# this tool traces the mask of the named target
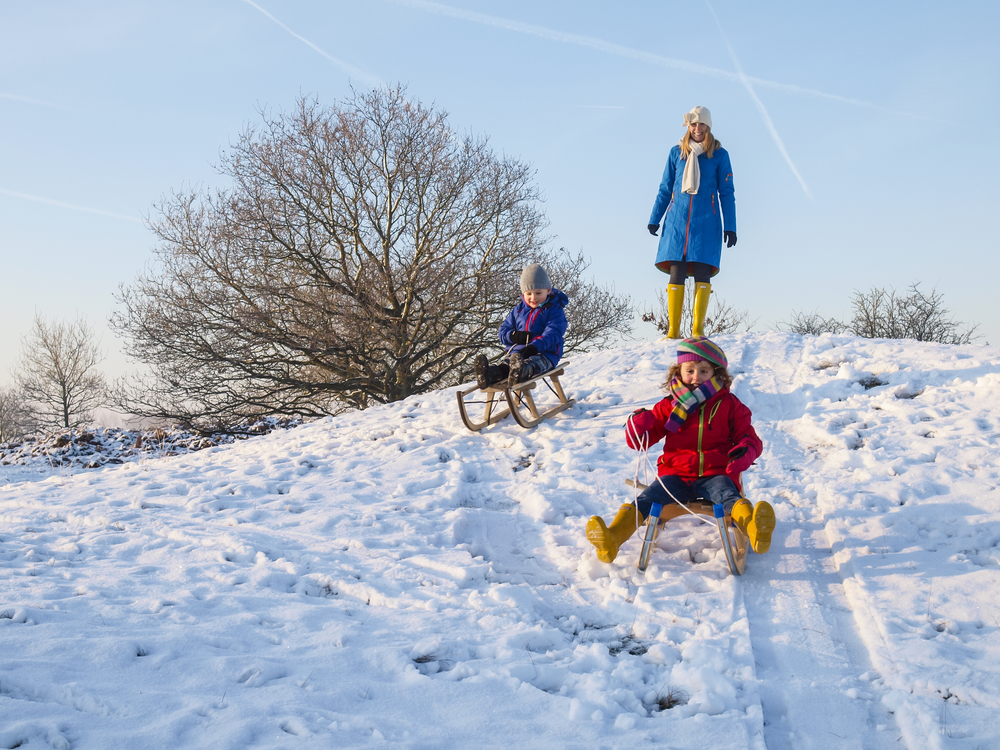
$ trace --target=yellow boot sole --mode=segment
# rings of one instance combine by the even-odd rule
[[[770,547],[772,534],[776,524],[776,518],[772,507],[767,501],[759,501],[754,508],[752,518],[747,525],[747,533],[751,546],[755,553],[760,554],[766,553]]]
[[[595,516],[590,518],[586,526],[586,534],[587,538],[595,548],[598,559],[603,562],[608,563],[613,562],[617,554],[618,548],[614,547],[613,551],[610,547],[612,543],[609,537],[608,528],[601,517]]]

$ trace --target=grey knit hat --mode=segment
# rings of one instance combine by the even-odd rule
[[[540,289],[551,289],[552,285],[545,270],[540,264],[532,263],[525,267],[522,272],[520,279],[520,286],[522,293],[533,290]]]

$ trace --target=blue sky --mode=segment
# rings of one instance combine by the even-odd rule
[[[696,104],[711,108],[715,134],[730,152],[736,178],[739,244],[725,252],[714,288],[724,300],[747,311],[765,331],[799,310],[846,318],[852,290],[881,286],[936,285],[957,320],[980,324],[981,342],[1000,343],[999,243],[992,218],[997,202],[1000,48],[995,39],[1000,7],[994,2],[670,2],[571,2],[372,0],[249,0],[130,2],[0,3],[0,239],[4,262],[0,293],[0,383],[5,382],[36,312],[54,320],[85,316],[101,333],[110,376],[130,369],[106,323],[115,306],[113,295],[150,261],[154,239],[142,223],[159,197],[186,185],[226,186],[213,170],[220,153],[262,109],[287,110],[301,94],[332,104],[355,88],[403,82],[411,95],[447,110],[456,129],[489,135],[494,148],[533,164],[555,243],[591,257],[593,276],[648,304],[667,279],[652,267],[657,244],[645,229],[667,153],[682,133],[681,115]],[[654,337],[651,326],[637,325],[639,337]]]

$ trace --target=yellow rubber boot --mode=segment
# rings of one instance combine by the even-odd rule
[[[731,516],[735,524],[749,539],[752,549],[759,554],[765,553],[769,550],[772,533],[776,524],[775,514],[771,505],[765,501],[758,502],[755,507],[747,499],[740,499],[734,506]]]
[[[694,286],[692,337],[701,336],[705,335],[704,330],[711,291],[711,284],[696,282]]]
[[[606,525],[603,519],[597,516],[591,517],[586,526],[587,539],[596,547],[598,559],[606,563],[614,562],[621,545],[631,537],[644,519],[633,504],[623,504],[620,508],[610,526]]]
[[[667,305],[669,320],[669,325],[667,334],[667,338],[672,339],[676,339],[681,338],[680,333],[680,325],[683,307],[684,295],[685,288],[683,284],[669,284],[666,289],[667,295]]]

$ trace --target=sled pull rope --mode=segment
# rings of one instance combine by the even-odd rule
[[[638,480],[639,467],[643,464],[643,478],[645,479],[651,464],[648,453],[650,447],[647,443],[647,437],[644,433],[640,438],[633,424],[634,413],[627,418],[626,429],[630,431],[634,441],[639,447],[640,455],[637,461],[635,476],[636,501],[639,495]],[[656,480],[671,499],[686,512],[705,524],[712,525],[712,521],[693,511],[678,499],[666,488],[657,471]],[[637,521],[641,524],[638,507],[635,502]]]

